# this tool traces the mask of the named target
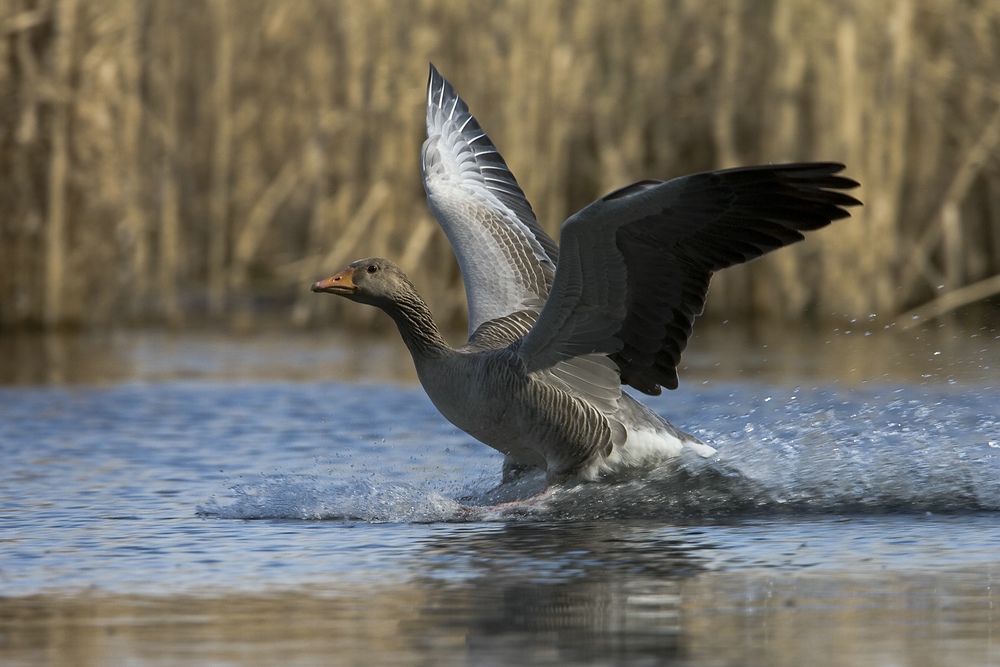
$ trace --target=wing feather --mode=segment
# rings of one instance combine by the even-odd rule
[[[423,178],[429,206],[449,239],[462,271],[468,301],[470,337],[484,322],[514,313],[547,297],[554,275],[558,254],[558,246],[539,226],[530,205],[502,157],[454,89],[431,64],[428,84],[427,135],[421,154]]]
[[[844,165],[833,163],[799,163],[734,169],[691,175],[666,182],[644,181],[617,190],[571,216],[562,226],[562,253],[549,298],[517,352],[530,373],[582,354],[605,354],[619,367],[621,382],[649,394],[660,394],[660,387],[677,388],[677,366],[697,316],[702,313],[712,273],[721,269],[751,260],[780,247],[802,240],[805,232],[825,227],[832,221],[850,216],[845,207],[860,205],[860,201],[841,191],[857,187],[856,181],[838,175]]]

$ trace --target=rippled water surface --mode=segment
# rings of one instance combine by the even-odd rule
[[[562,489],[525,505],[493,507],[489,491],[499,480],[500,456],[447,425],[412,380],[407,361],[392,341],[351,348],[344,340],[287,334],[252,337],[129,335],[88,340],[6,341],[0,396],[0,663],[7,664],[632,664],[749,665],[855,664],[1000,665],[1000,403],[995,380],[1000,340],[985,332],[902,338],[847,336],[752,340],[706,337],[693,343],[680,389],[646,403],[720,449],[719,461],[685,460],[629,482]]]

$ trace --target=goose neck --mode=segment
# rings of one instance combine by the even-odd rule
[[[440,356],[451,349],[441,334],[426,303],[418,296],[414,294],[393,303],[386,311],[395,322],[408,349],[414,357],[427,357]]]

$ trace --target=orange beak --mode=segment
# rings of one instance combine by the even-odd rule
[[[353,280],[354,268],[347,268],[328,278],[317,282],[313,284],[311,290],[314,292],[323,292],[347,296],[352,294],[358,289]]]

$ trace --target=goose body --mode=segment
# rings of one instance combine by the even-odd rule
[[[429,205],[452,244],[463,274],[469,307],[469,341],[454,349],[441,336],[427,305],[399,265],[381,257],[359,260],[311,288],[381,308],[394,320],[412,356],[420,382],[436,407],[454,425],[505,455],[504,480],[532,467],[544,470],[549,483],[596,480],[612,473],[646,468],[690,450],[710,457],[716,450],[676,428],[621,389],[623,383],[650,395],[677,386],[677,367],[695,317],[701,313],[712,273],[802,239],[803,233],[849,215],[844,207],[861,203],[842,191],[858,184],[837,174],[844,166],[833,163],[804,163],[742,168],[697,174],[668,181],[641,181],[600,198],[563,222],[559,246],[539,227],[530,206],[498,151],[449,83],[432,66],[428,87],[427,138],[422,150],[423,177]]]

